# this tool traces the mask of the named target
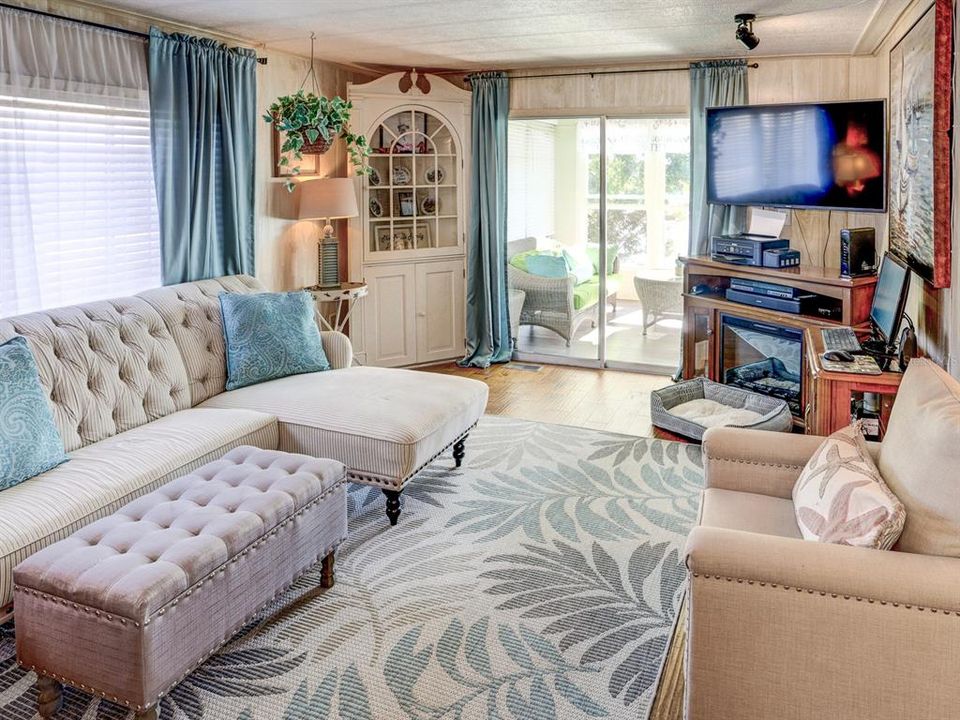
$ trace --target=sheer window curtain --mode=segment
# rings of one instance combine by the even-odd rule
[[[698,62],[690,64],[690,84],[691,88],[690,119],[691,146],[690,153],[691,178],[689,254],[694,255],[709,253],[709,239],[712,234],[740,232],[745,219],[745,209],[740,207],[713,205],[707,204],[706,187],[706,107],[744,105],[748,102],[747,68],[746,61],[742,59]]]
[[[0,8],[0,316],[128,294],[160,284],[159,233],[149,140],[149,104],[145,41],[139,38],[8,8]]]

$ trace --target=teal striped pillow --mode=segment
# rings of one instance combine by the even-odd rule
[[[16,336],[0,346],[0,490],[4,490],[51,469],[67,461],[63,443],[41,384],[35,359],[24,336]]]

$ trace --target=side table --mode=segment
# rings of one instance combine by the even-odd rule
[[[357,300],[368,294],[368,285],[364,283],[347,283],[332,288],[308,287],[304,289],[311,294],[317,303],[338,303],[333,325],[322,312],[317,313],[325,330],[343,332],[346,325],[356,305]]]

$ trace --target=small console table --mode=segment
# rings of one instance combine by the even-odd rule
[[[368,294],[368,287],[366,283],[354,283],[346,282],[337,287],[329,288],[321,288],[316,286],[305,288],[313,297],[316,303],[337,303],[335,316],[332,324],[322,312],[318,313],[321,321],[326,330],[343,332],[358,300]]]
[[[742,371],[775,359],[777,347],[787,347],[790,351],[781,356],[785,361],[771,364],[782,374],[771,379],[771,394],[782,398],[788,392],[796,430],[821,434],[849,423],[850,392],[877,392],[877,386],[891,387],[894,377],[878,383],[875,376],[858,376],[840,373],[827,373],[813,363],[822,351],[819,328],[839,325],[866,328],[877,277],[842,278],[838,270],[804,265],[793,268],[777,269],[729,264],[713,260],[707,256],[680,258],[683,265],[683,378],[704,376],[718,382],[740,382],[752,380]],[[815,297],[801,315],[728,301],[725,292],[734,278],[749,279],[796,288]]]

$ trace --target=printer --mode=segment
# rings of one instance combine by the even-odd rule
[[[764,252],[770,250],[788,249],[790,240],[774,237],[742,233],[727,235],[716,235],[711,237],[710,250],[712,260],[735,264],[762,267],[764,263]]]

